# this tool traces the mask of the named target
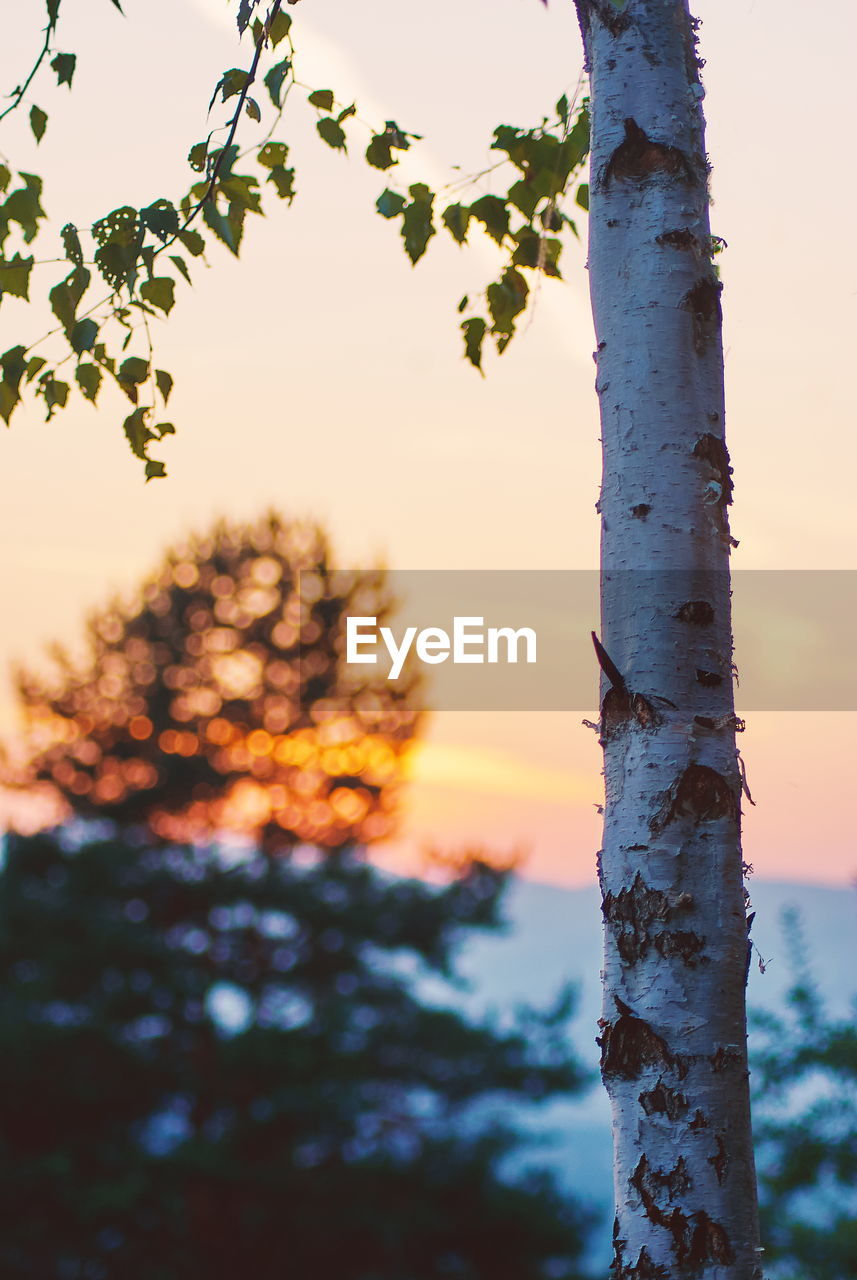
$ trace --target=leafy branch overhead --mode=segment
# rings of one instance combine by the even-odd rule
[[[505,260],[500,277],[488,286],[479,301],[487,316],[473,312],[462,321],[466,357],[481,371],[484,339],[490,332],[501,354],[514,336],[516,320],[526,308],[531,291],[525,272],[530,270],[560,279],[561,234],[565,228],[577,235],[575,222],[562,208],[574,183],[577,206],[588,209],[588,185],[579,179],[589,150],[589,112],[586,98],[572,118],[568,100],[564,96],[557,102],[557,120],[526,131],[502,124],[495,131],[491,148],[504,157],[489,173],[511,165],[513,179],[502,194],[482,194],[470,203],[449,202],[440,214],[440,222],[458,245],[466,244],[471,227],[476,225],[498,245]],[[423,183],[412,184],[405,195],[387,188],[377,200],[377,209],[385,219],[401,219],[401,233],[406,253],[414,265],[421,259],[437,229],[435,217],[435,194]],[[460,314],[472,310],[468,296],[458,305]]]
[[[265,193],[291,203],[297,192],[289,145],[277,136],[289,95],[301,96],[314,114],[317,135],[330,149],[347,153],[353,127],[364,131],[364,159],[374,170],[389,171],[418,138],[391,120],[374,130],[359,119],[355,104],[341,103],[332,89],[308,86],[297,79],[291,17],[280,1],[238,0],[238,33],[252,42],[247,66],[225,69],[214,88],[208,114],[221,109],[223,119],[189,149],[188,162],[195,179],[179,200],[159,196],[144,206],[121,205],[86,227],[66,221],[55,244],[37,260],[33,242],[47,240],[42,177],[0,162],[0,306],[10,297],[29,302],[35,293],[34,274],[64,262],[65,272],[57,282],[44,287],[56,324],[36,341],[24,336],[0,356],[0,415],[6,423],[27,397],[40,401],[48,419],[67,406],[73,391],[95,406],[106,384],[112,384],[131,405],[122,423],[130,449],[144,463],[147,480],[167,474],[163,462],[150,456],[151,447],[175,430],[165,415],[173,384],[172,374],[156,365],[154,323],[170,314],[183,287],[192,283],[195,260],[203,260],[214,240],[239,256],[249,214],[265,214]],[[378,213],[399,223],[405,250],[413,264],[420,260],[440,225],[461,246],[476,225],[495,242],[503,256],[502,271],[473,308],[466,297],[459,305],[466,357],[481,370],[484,339],[489,333],[502,353],[531,295],[528,272],[558,277],[563,231],[576,228],[563,206],[573,188],[578,206],[586,208],[586,185],[578,180],[589,146],[587,102],[574,113],[562,97],[554,121],[529,130],[499,126],[491,147],[501,158],[484,173],[451,185],[447,204],[424,183],[412,183],[404,194],[386,188],[377,201]],[[31,96],[42,72],[49,71],[58,86],[73,87],[78,58],[56,45],[62,0],[45,0],[46,19],[40,51],[29,73],[11,93],[0,120],[18,108],[25,110],[37,145],[50,127],[49,115]],[[483,192],[466,204],[463,191],[505,167],[513,177],[501,194]],[[242,146],[237,138],[243,122],[258,135]]]

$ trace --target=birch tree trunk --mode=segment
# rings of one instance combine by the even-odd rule
[[[604,1002],[601,1026],[602,1075],[612,1103],[615,1173],[614,1280],[683,1279],[707,1274],[719,1280],[757,1280],[761,1275],[746,1052],[745,990],[748,938],[740,839],[741,775],[736,751],[729,582],[731,470],[725,445],[720,287],[712,262],[706,153],[694,22],[684,0],[577,0],[591,81],[593,119],[589,262],[603,446],[602,545],[601,729],[606,785],[604,845],[599,864],[604,922]]]

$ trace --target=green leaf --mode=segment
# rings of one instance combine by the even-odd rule
[[[33,255],[24,259],[20,254],[16,253],[9,261],[0,257],[0,297],[8,295],[30,300],[28,291],[30,275],[34,261]]]
[[[248,72],[241,68],[232,68],[224,73],[217,87],[221,90],[221,99],[224,103],[230,98],[239,94],[243,91],[249,80]],[[216,88],[215,97],[217,92]]]
[[[202,210],[203,221],[216,236],[237,256],[240,243],[240,225],[238,236],[236,238],[236,229],[229,217],[219,210],[214,200],[209,198],[204,204]]]
[[[173,385],[173,378],[167,371],[159,369],[155,371],[156,384],[166,406],[169,399]]]
[[[205,246],[205,242],[203,236],[198,232],[192,229],[179,230],[178,238],[187,250],[193,256],[199,256],[203,254]]]
[[[140,294],[143,299],[168,314],[174,306],[175,281],[170,277],[155,277],[144,282],[140,288]]]
[[[2,371],[2,380],[0,384],[0,415],[8,425],[12,413],[20,400],[20,382],[26,371],[25,348],[20,345],[7,350],[0,358],[0,367]]]
[[[170,260],[175,265],[177,269],[189,284],[192,283],[190,274],[185,260],[179,255],[170,255]]]
[[[335,99],[333,91],[328,89],[312,91],[308,97],[308,102],[312,105],[320,109],[328,112],[332,111]]]
[[[279,109],[282,105],[282,89],[283,83],[291,68],[291,62],[288,57],[273,66],[264,77],[264,81],[273,105]]]
[[[237,16],[237,25],[240,34],[243,34],[249,24],[251,18],[256,7],[257,0],[241,0]]]
[[[84,397],[94,404],[96,400],[103,376],[101,370],[94,364],[86,362],[78,364],[75,373],[75,378]]]
[[[562,248],[561,241],[554,237],[541,236],[531,227],[525,227],[514,233],[518,246],[512,256],[512,265],[541,270],[547,275],[556,278],[561,278],[558,263]]]
[[[433,223],[433,206],[434,194],[425,184],[419,183],[409,186],[411,201],[403,211],[402,235],[406,252],[414,265],[424,254],[430,239],[436,232]]]
[[[509,230],[509,213],[506,203],[499,197],[492,195],[486,195],[481,197],[470,206],[471,215],[483,224],[487,232],[499,245]]]
[[[7,166],[0,161],[0,193],[5,192],[11,178],[11,172]]]
[[[295,175],[295,169],[285,167],[280,165],[273,168],[269,175],[268,181],[274,184],[280,198],[294,199],[295,191],[294,183]]]
[[[289,149],[288,145],[281,142],[270,141],[260,148],[256,158],[259,164],[267,168],[271,169],[284,165],[288,155]]]
[[[59,86],[66,84],[71,88],[76,65],[76,54],[58,53],[52,60],[50,64],[57,77],[57,81]]]
[[[0,356],[0,368],[2,372],[3,379],[17,387],[26,370],[25,348],[22,344],[9,349]]]
[[[123,424],[123,429],[132,451],[138,458],[146,460],[146,449],[149,442],[155,437],[145,424],[145,419],[151,409],[144,407],[139,407],[126,417]]]
[[[465,344],[465,356],[475,368],[482,372],[482,349],[487,327],[486,321],[480,317],[472,317],[461,323],[461,328],[464,334]]]
[[[585,159],[590,149],[591,135],[591,125],[588,99],[584,99],[574,125],[566,142],[568,153],[568,159],[572,161],[572,167],[581,164]]]
[[[69,336],[70,345],[78,356],[85,352],[91,350],[95,343],[98,333],[98,325],[92,318],[85,318],[76,323]]]
[[[512,267],[505,270],[500,280],[489,285],[486,293],[489,309],[492,319],[492,333],[510,338],[514,332],[514,320],[525,309],[529,290],[526,280],[516,268]],[[498,343],[498,348],[502,350],[507,343]]]
[[[509,189],[507,198],[528,220],[532,218],[542,197],[526,179],[522,179],[515,182]]]
[[[179,219],[177,211],[171,201],[161,198],[140,210],[139,217],[143,225],[159,239],[164,242],[177,233],[179,226]]]
[[[397,158],[392,154],[394,150],[407,150],[410,146],[409,138],[394,121],[387,121],[383,133],[373,134],[365,154],[367,162],[374,167],[384,170],[398,163]]]
[[[396,217],[403,211],[407,203],[405,197],[387,188],[379,197],[376,202],[376,208],[382,217],[389,219]]]
[[[588,213],[589,209],[589,183],[582,183],[578,186],[575,198],[577,204]]]
[[[458,203],[447,206],[442,215],[442,221],[452,236],[458,244],[462,244],[466,239],[471,213],[469,206],[464,206]]]
[[[196,172],[202,172],[205,170],[208,150],[208,141],[201,141],[192,146],[187,157],[190,167]]]
[[[145,231],[137,210],[130,206],[122,206],[112,211],[93,225],[93,234],[99,247],[95,254],[95,263],[104,280],[115,290],[125,287],[132,288],[136,278]]]
[[[140,357],[129,357],[123,361],[116,376],[121,388],[132,402],[136,404],[138,396],[137,387],[145,382],[149,375],[149,363]]]
[[[249,96],[245,101],[245,109],[249,118],[256,122],[261,122],[261,110],[256,100]]]
[[[61,240],[66,257],[77,267],[81,267],[83,263],[83,253],[78,231],[72,223],[67,223],[61,230]]]
[[[569,105],[567,97],[564,93],[556,104],[556,111],[561,121],[565,124],[567,123],[569,115]]]
[[[46,216],[40,202],[43,181],[37,175],[21,172],[20,176],[24,185],[12,191],[0,208],[0,224],[14,222],[20,226],[25,243],[30,243],[35,237],[38,231],[38,222]]]
[[[50,291],[49,298],[52,310],[64,328],[69,332],[76,322],[76,310],[89,284],[91,277],[89,270],[82,267],[75,267],[73,271]]]
[[[291,26],[292,20],[290,16],[280,11],[279,11],[271,22],[268,28],[268,34],[272,46],[275,47],[287,36]]]
[[[175,434],[175,426],[170,422],[165,422],[156,425],[152,430],[154,435],[159,439]]]
[[[145,470],[145,478],[146,482],[155,478],[163,478],[167,474],[165,466],[162,462],[155,460],[147,460]]]
[[[44,357],[36,356],[32,356],[26,363],[26,380],[29,384],[45,366],[47,362]]]
[[[30,108],[30,124],[32,132],[38,144],[44,135],[48,119],[47,115],[42,109],[35,105]]]
[[[47,374],[41,381],[39,391],[45,401],[47,412],[46,420],[50,421],[57,408],[64,408],[67,402],[70,388],[68,383],[56,379]]]
[[[346,150],[346,135],[340,124],[332,116],[321,117],[316,126],[317,130],[322,139],[332,148]]]
[[[463,313],[467,307],[469,303],[469,299],[468,295],[464,295],[461,299],[457,306],[457,310],[459,314]]]

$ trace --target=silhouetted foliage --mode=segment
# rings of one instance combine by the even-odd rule
[[[385,618],[390,606],[382,571],[333,571],[324,535],[315,525],[285,522],[272,515],[249,526],[222,525],[174,550],[132,604],[115,603],[89,621],[87,660],[81,665],[56,649],[57,676],[50,681],[25,671],[18,678],[30,756],[21,784],[56,792],[77,815],[110,817],[124,826],[140,822],[162,838],[187,842],[223,828],[245,832],[274,850],[304,841],[333,848],[379,839],[391,828],[404,751],[418,724],[419,706],[413,677],[392,684],[369,667],[345,667],[344,615],[349,611]]]
[[[851,1280],[857,1277],[857,1027],[853,1021],[831,1020],[811,979],[797,917],[793,914],[786,922],[796,973],[785,1016],[756,1012],[752,1019],[763,1038],[753,1058],[756,1095],[754,1116],[759,1160],[761,1212],[767,1274],[774,1280]]]
[[[454,945],[467,930],[496,928],[505,874],[473,858],[445,888],[384,876],[351,852],[271,859],[259,854],[229,864],[215,851],[108,840],[76,845],[62,832],[9,839],[0,881],[0,1135],[0,1274],[10,1278],[92,1277],[96,1280],[281,1280],[285,1277],[348,1280],[524,1280],[574,1278],[588,1218],[541,1172],[526,1172],[528,1155],[511,1128],[491,1120],[489,1103],[528,1104],[580,1088],[585,1078],[565,1040],[570,1001],[511,1023],[470,1024],[456,1010],[420,1000],[420,975],[450,975]],[[517,1178],[500,1176],[513,1153]]]

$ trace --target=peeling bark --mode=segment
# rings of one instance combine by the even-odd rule
[[[604,1004],[600,1026],[601,1066],[613,1113],[616,1214],[613,1280],[690,1280],[710,1271],[719,1280],[757,1280],[761,1275],[747,1077],[744,983],[748,947],[740,838],[741,776],[735,738],[729,574],[732,471],[724,436],[721,287],[713,264],[696,26],[684,0],[577,0],[591,78],[593,125],[589,263],[603,447],[601,640],[595,643],[602,674],[600,731],[605,761],[604,842],[598,865],[604,920]]]

